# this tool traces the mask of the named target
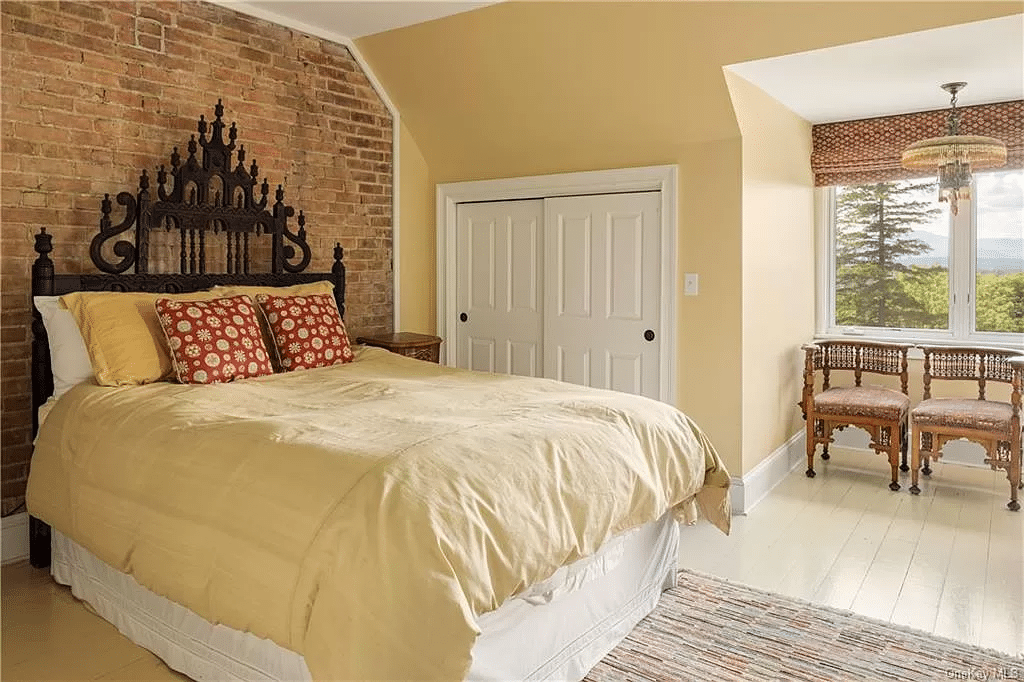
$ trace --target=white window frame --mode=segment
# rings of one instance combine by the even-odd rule
[[[949,267],[950,278],[949,329],[943,330],[841,326],[835,324],[835,187],[820,187],[815,190],[816,242],[816,287],[817,299],[816,322],[816,337],[822,339],[865,338],[871,340],[942,345],[975,345],[1020,348],[1024,347],[1024,334],[1009,332],[975,332],[976,312],[974,303],[976,274],[977,225],[975,206],[972,201],[961,201],[958,216],[951,216]],[[972,195],[977,196],[976,187],[972,187]]]

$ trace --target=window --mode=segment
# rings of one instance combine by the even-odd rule
[[[819,312],[819,333],[839,335],[866,335],[881,338],[932,341],[964,341],[1015,345],[1024,343],[1024,170],[975,173],[971,200],[961,201],[957,215],[953,215],[948,204],[938,202],[935,180],[904,180],[832,187],[822,189],[822,247],[820,259],[819,300],[826,302]]]

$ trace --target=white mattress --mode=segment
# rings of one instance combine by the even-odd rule
[[[597,554],[560,569],[555,575],[479,618],[480,633],[472,651],[472,663],[467,679],[482,682],[518,680],[578,680],[632,630],[635,625],[655,607],[662,591],[674,585],[679,528],[669,514],[661,519],[612,539]],[[131,640],[160,656],[170,667],[198,680],[312,680],[303,657],[268,640],[221,625],[213,625],[189,610],[154,593],[103,562],[55,529],[52,535],[52,574],[57,582],[71,586],[74,595],[87,602]]]

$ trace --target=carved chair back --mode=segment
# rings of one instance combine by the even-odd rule
[[[931,383],[933,379],[976,382],[978,386],[978,400],[986,400],[986,385],[988,381],[1011,384],[1011,404],[1015,406],[1015,413],[1019,413],[1021,397],[1020,359],[1024,357],[1024,351],[1013,350],[969,347],[921,346],[924,353],[923,376],[923,400],[931,399]]]

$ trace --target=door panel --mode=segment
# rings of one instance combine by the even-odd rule
[[[543,376],[542,368],[539,364],[538,351],[540,344],[535,342],[507,341],[507,355],[510,364],[502,370],[509,374],[525,376]]]
[[[614,390],[636,394],[641,394],[643,388],[642,384],[643,368],[643,355],[639,353],[628,354],[607,352],[606,357],[606,373],[608,377],[608,387]]]
[[[492,338],[468,337],[469,355],[469,367],[476,370],[492,372],[496,371],[495,362],[495,351],[496,341]]]
[[[550,349],[555,358],[555,366],[552,372],[546,373],[545,376],[567,382],[582,385],[591,385],[591,358],[592,352],[590,348],[577,345],[567,347],[561,345],[553,346],[549,344],[545,347]]]
[[[574,317],[589,318],[591,314],[591,290],[592,276],[591,269],[593,249],[591,215],[567,216],[554,225],[556,249],[554,260],[557,269],[550,271],[556,274],[555,283],[557,290],[557,314],[563,317]]]
[[[546,301],[544,321],[544,374],[566,381],[645,395],[657,399],[660,395],[660,245],[661,241],[660,194],[644,193],[553,198],[545,200],[545,272],[551,285],[545,291]],[[655,337],[649,342],[643,334],[650,329]]]
[[[643,215],[633,216],[618,216],[613,219],[607,237],[609,244],[606,252],[607,288],[605,299],[608,305],[607,317],[611,319],[632,320],[643,319]]]
[[[541,376],[542,338],[542,289],[544,281],[541,250],[542,242],[543,200],[458,204],[457,211],[457,315],[466,314],[466,320],[457,322],[457,366],[476,370]]]
[[[472,310],[493,310],[495,306],[496,273],[495,234],[497,226],[493,220],[471,221],[467,233],[469,257],[468,297]]]

